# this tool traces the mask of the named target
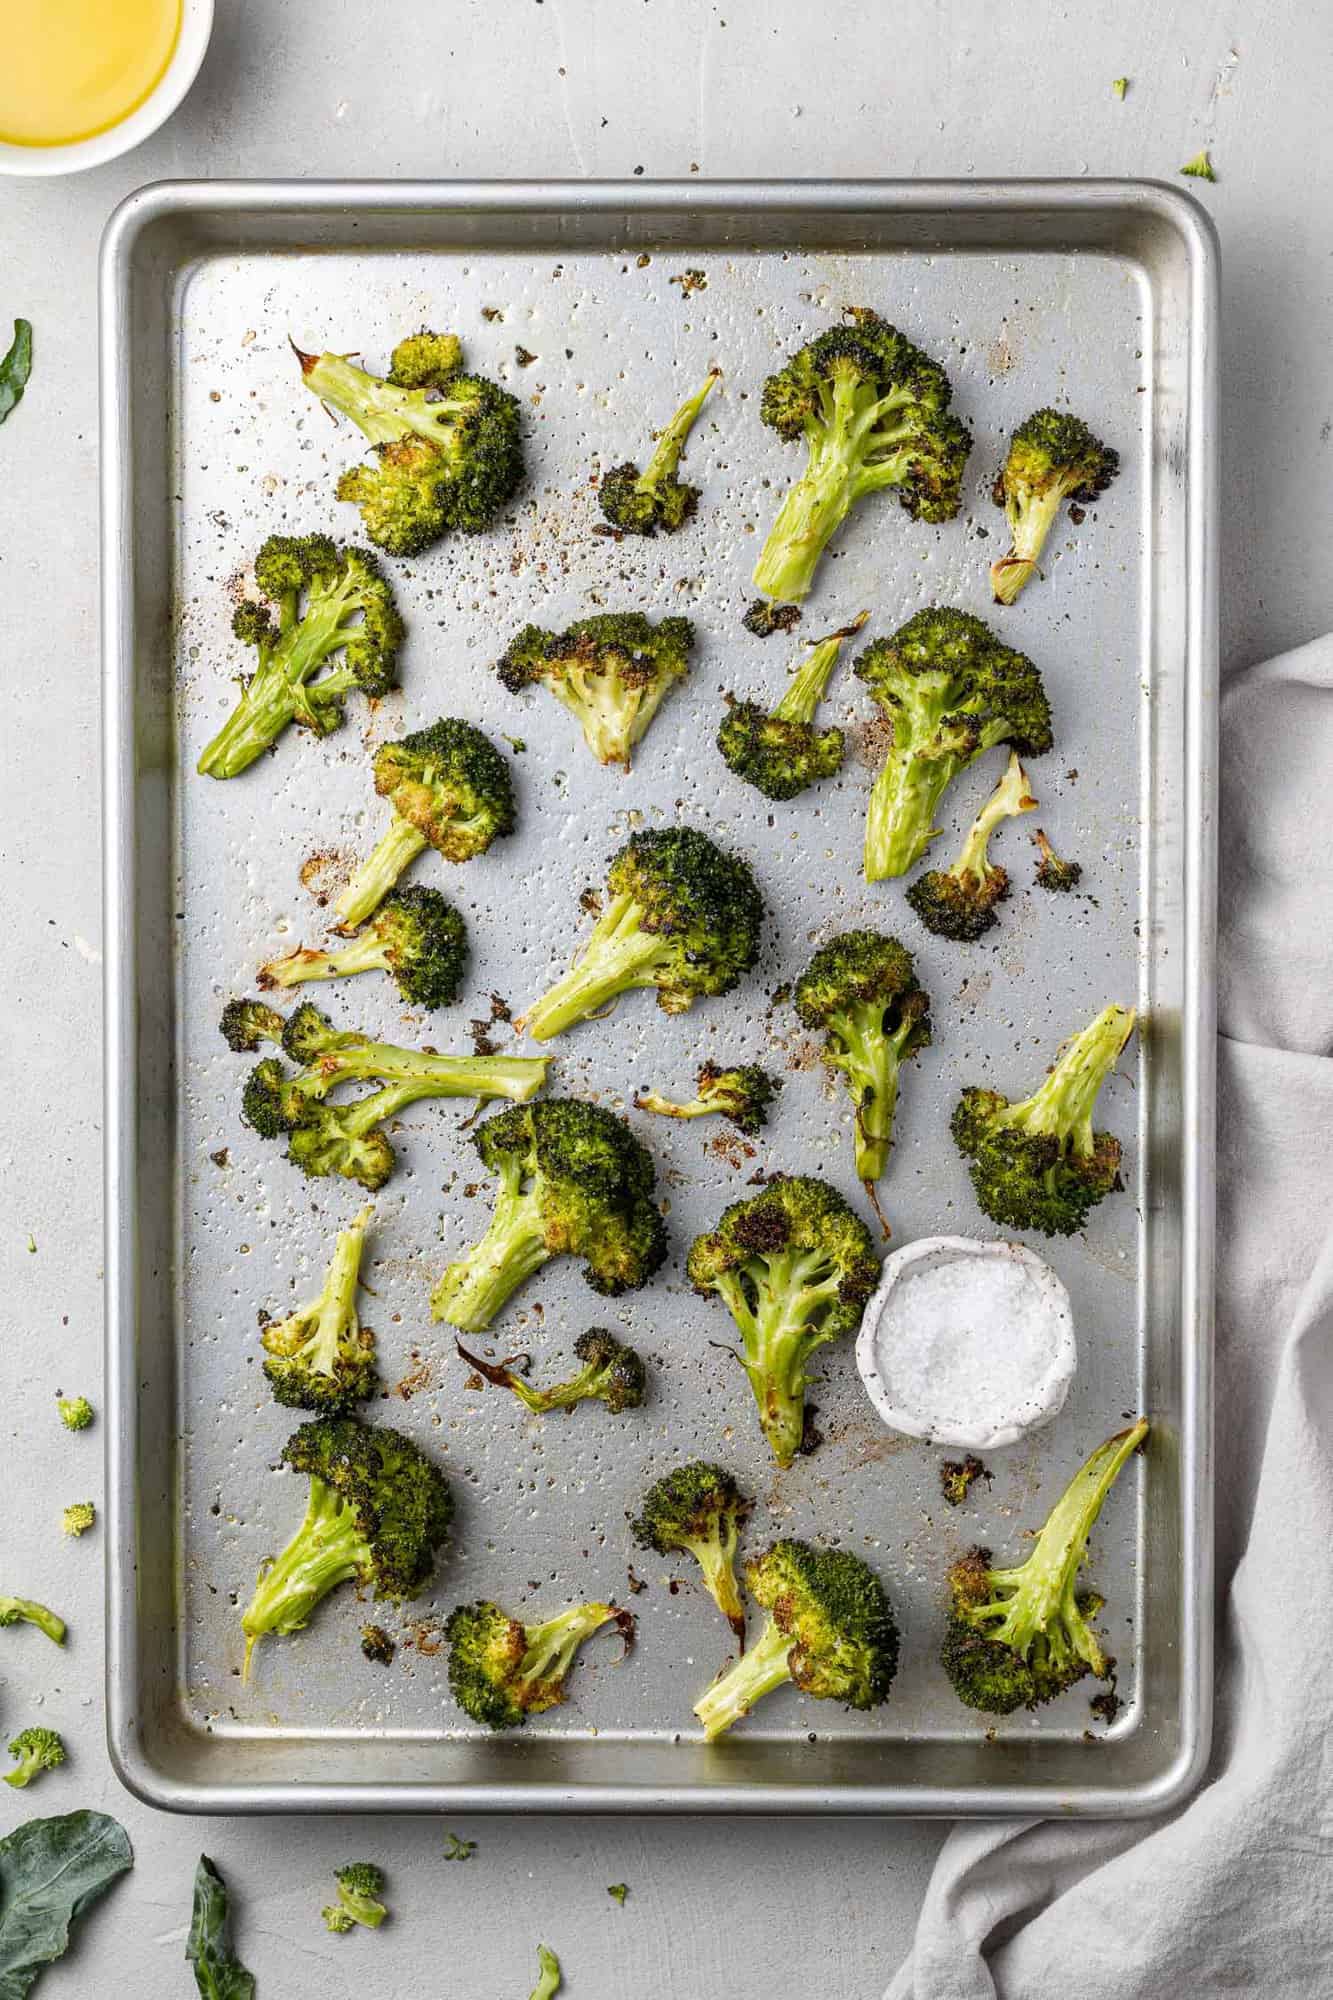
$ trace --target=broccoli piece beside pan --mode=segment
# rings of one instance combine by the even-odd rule
[[[361,1862],[346,1865],[336,1871],[337,1903],[324,1908],[322,1915],[329,1932],[344,1933],[358,1926],[377,1930],[389,1913],[382,1899],[385,1884],[382,1870],[373,1863]]]
[[[8,1745],[10,1755],[18,1760],[14,1769],[3,1774],[5,1782],[16,1789],[26,1788],[34,1779],[65,1762],[66,1753],[62,1738],[56,1731],[45,1727],[32,1727],[20,1732]]]

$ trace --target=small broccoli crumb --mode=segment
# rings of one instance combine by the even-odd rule
[[[958,1506],[966,1500],[972,1484],[979,1478],[985,1478],[989,1484],[992,1476],[981,1460],[970,1454],[963,1461],[943,1461],[939,1467],[941,1488],[945,1500],[952,1506]]]
[[[766,638],[778,632],[790,631],[799,623],[802,615],[800,606],[794,603],[774,604],[760,597],[749,606],[741,621],[745,629],[757,637]]]
[[[396,1644],[384,1627],[377,1624],[366,1624],[361,1627],[361,1651],[368,1661],[387,1666],[392,1663],[396,1650]]]
[[[626,1901],[628,1893],[628,1885],[623,1883],[609,1884],[607,1893],[623,1907]]]
[[[1081,863],[1061,859],[1052,848],[1043,830],[1039,829],[1032,837],[1038,849],[1039,858],[1035,878],[1040,887],[1054,893],[1067,893],[1077,886],[1082,876]]]
[[[443,1857],[446,1861],[465,1861],[472,1858],[478,1843],[474,1840],[464,1840],[451,1831],[446,1836],[446,1845]]]
[[[66,1536],[79,1537],[94,1526],[96,1517],[95,1505],[91,1502],[75,1503],[64,1509],[62,1515],[62,1530]]]
[[[57,1402],[58,1413],[63,1424],[69,1431],[76,1432],[87,1428],[93,1421],[94,1413],[92,1405],[83,1397],[68,1398],[58,1397]]]
[[[1209,182],[1216,182],[1217,176],[1209,156],[1209,150],[1204,148],[1179,169],[1180,174],[1187,177],[1197,178]]]
[[[1113,80],[1112,89],[1116,98],[1123,101],[1126,97],[1130,82],[1130,78],[1122,76]]]

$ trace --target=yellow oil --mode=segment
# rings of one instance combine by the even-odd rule
[[[0,0],[0,141],[31,147],[56,146],[88,138],[121,122],[144,101],[162,77],[176,45],[181,23],[181,0],[35,0]]]

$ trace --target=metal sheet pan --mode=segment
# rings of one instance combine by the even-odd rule
[[[186,1811],[523,1809],[1115,1814],[1164,1810],[1199,1774],[1209,1738],[1216,251],[1200,209],[1175,190],[1128,183],[629,185],[178,184],[142,190],[112,219],[102,272],[106,698],[109,1735],[116,1769],[141,1797]],[[493,990],[521,1005],[568,955],[580,895],[631,825],[690,820],[751,856],[773,911],[763,966],[744,990],[670,1022],[643,995],[556,1046],[561,1085],[620,1106],[644,1078],[682,1087],[703,1052],[765,1057],[789,1073],[778,1118],[753,1156],[705,1127],[640,1123],[660,1162],[676,1256],[659,1282],[609,1313],[655,1361],[653,1402],[633,1421],[589,1409],[541,1427],[497,1393],[475,1394],[427,1312],[428,1281],[485,1212],[458,1115],[437,1104],[405,1120],[401,1171],[382,1194],[368,1275],[390,1399],[379,1411],[439,1451],[460,1496],[458,1531],[433,1593],[396,1620],[405,1641],[389,1673],[362,1662],[348,1593],[241,1685],[238,1604],[300,1513],[296,1482],[273,1470],[289,1422],[263,1391],[255,1319],[309,1279],[357,1191],[305,1181],[239,1123],[240,1070],[216,1036],[217,1008],[275,948],[321,933],[302,862],[364,850],[380,823],[365,751],[385,735],[451,710],[519,738],[520,835],[445,884],[467,910],[477,949],[453,1045]],[[944,1127],[960,1080],[1028,1081],[1058,1041],[1107,997],[1136,998],[1148,1026],[1110,1120],[1127,1141],[1130,1192],[1097,1211],[1085,1239],[1043,1246],[1073,1294],[1083,1361],[1064,1415],[1029,1445],[995,1455],[992,1487],[961,1517],[940,1502],[936,1451],[884,1433],[861,1396],[849,1347],[827,1354],[816,1396],[826,1443],[781,1476],[766,1461],[742,1385],[710,1343],[730,1329],[682,1280],[683,1247],[758,1168],[812,1166],[855,1195],[845,1106],[775,994],[829,930],[867,919],[903,932],[935,997],[936,1041],[906,1080],[886,1201],[898,1242],[935,1230],[987,1233]],[[984,613],[998,520],[985,495],[1007,429],[1034,404],[1066,394],[1122,451],[1122,478],[1082,534],[1061,525],[1048,579],[1001,618],[1048,677],[1058,748],[1032,767],[1045,825],[1086,864],[1089,899],[1071,904],[1019,887],[991,939],[960,951],[920,932],[893,883],[866,889],[857,864],[874,751],[869,705],[845,673],[832,696],[854,746],[842,778],[775,813],[725,774],[711,744],[722,689],[777,690],[794,646],[740,630],[754,552],[793,459],[757,422],[756,391],[776,356],[849,303],[873,303],[946,363],[977,439],[961,521],[926,530],[887,504],[862,510],[826,567],[802,631],[813,636],[866,606],[884,633],[924,601],[955,601]],[[394,569],[411,632],[399,693],[323,745],[288,737],[274,760],[221,787],[190,773],[229,696],[228,585],[272,529],[355,530],[331,485],[356,444],[299,391],[286,339],[383,355],[400,332],[430,321],[458,329],[475,366],[508,380],[529,411],[530,476],[509,526]],[[751,1541],[773,1530],[838,1536],[889,1577],[905,1633],[903,1665],[889,1706],[860,1719],[786,1691],[711,1751],[691,1733],[691,1703],[725,1650],[716,1615],[685,1569],[641,1558],[640,1647],[625,1667],[591,1649],[571,1702],[514,1739],[482,1740],[448,1700],[438,1616],[483,1588],[522,1608],[626,1591],[626,1509],[677,1453],[721,1455],[760,1498]],[[1094,1543],[1125,1709],[1089,1743],[1087,1690],[989,1731],[955,1704],[935,1665],[943,1568],[966,1541],[1012,1546],[1094,1442],[1142,1406],[1155,1418],[1152,1449],[1127,1478]],[[488,666],[524,619],[558,624],[600,604],[689,611],[703,641],[693,678],[655,722],[629,778],[595,767],[556,705],[514,701]],[[592,536],[594,468],[629,454],[715,359],[727,377],[690,445],[689,472],[707,494],[697,524],[670,542],[614,545]],[[561,1264],[521,1297],[500,1334],[550,1365],[605,1307]],[[378,981],[325,990],[335,1012],[387,1031],[411,1027]],[[988,766],[954,788],[946,826],[964,825],[994,775]],[[1025,885],[1019,830],[1005,854]]]

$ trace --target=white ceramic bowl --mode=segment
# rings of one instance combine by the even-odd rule
[[[183,0],[180,31],[172,56],[154,89],[127,117],[104,131],[66,145],[24,146],[0,141],[0,175],[30,177],[56,176],[82,171],[103,164],[127,152],[158,130],[180,105],[198,74],[211,37],[215,0]]]

